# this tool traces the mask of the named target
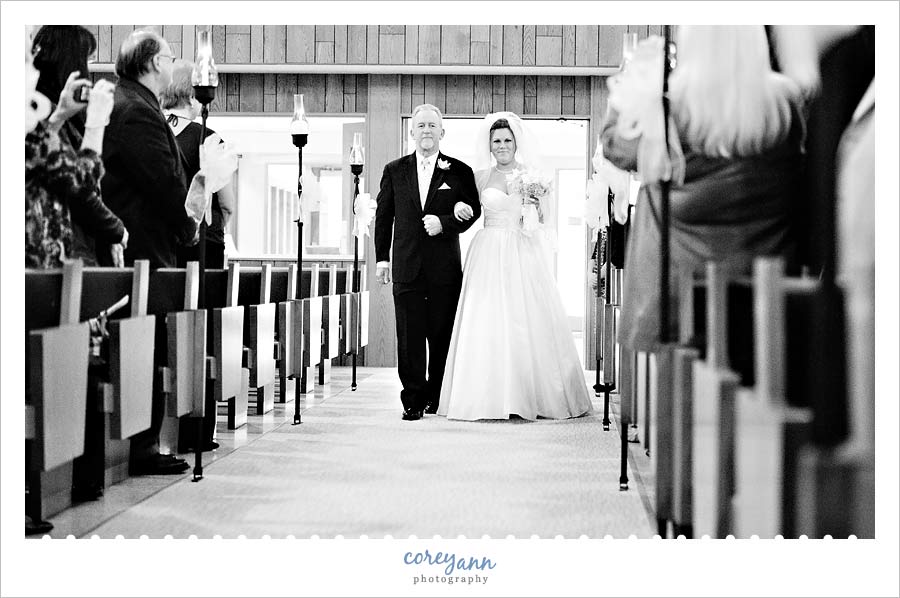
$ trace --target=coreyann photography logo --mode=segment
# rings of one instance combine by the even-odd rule
[[[451,585],[455,583],[472,584],[487,584],[489,577],[488,573],[498,565],[486,557],[459,556],[454,553],[437,552],[433,554],[427,549],[423,552],[406,552],[403,556],[403,563],[408,566],[413,567],[414,574],[412,580],[414,585],[436,583]]]

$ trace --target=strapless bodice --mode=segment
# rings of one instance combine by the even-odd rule
[[[485,228],[518,228],[521,214],[521,202],[517,196],[507,194],[499,189],[488,187],[481,192],[481,199],[483,210]]]

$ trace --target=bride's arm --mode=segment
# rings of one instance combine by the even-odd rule
[[[481,206],[479,198],[479,193],[474,174],[467,166],[461,175],[460,201],[455,204],[453,214],[438,216],[444,233],[457,234],[461,234],[470,228],[481,214]],[[459,220],[456,216],[456,207],[461,203],[471,209],[472,215],[468,220]]]

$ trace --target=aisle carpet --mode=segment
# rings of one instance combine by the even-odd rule
[[[207,465],[203,481],[193,484],[187,476],[107,521],[89,533],[108,539],[117,535],[184,538],[192,534],[205,539],[217,534],[224,538],[269,536],[373,538],[433,537],[556,537],[652,537],[651,526],[637,489],[618,491],[619,459],[617,430],[602,431],[602,411],[572,420],[459,422],[432,415],[415,422],[401,421],[396,369],[372,369],[356,391],[344,390],[305,410],[301,426],[286,423]]]

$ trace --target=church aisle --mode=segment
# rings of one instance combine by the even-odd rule
[[[651,537],[652,529],[636,483],[629,492],[618,492],[618,433],[602,431],[602,404],[597,414],[567,421],[457,422],[433,415],[412,423],[400,420],[399,385],[395,369],[362,368],[357,392],[349,391],[349,368],[335,368],[331,388],[306,405],[301,426],[290,425],[294,404],[278,405],[274,414],[250,418],[250,429],[218,434],[221,447],[212,461],[206,458],[204,481],[192,484],[188,475],[173,482],[163,479],[129,479],[124,486],[155,487],[146,497],[78,535],[133,538],[145,534],[152,538],[190,536],[232,538],[242,534],[248,538],[296,536],[345,537],[454,537],[555,537]],[[101,502],[76,509],[99,508],[126,489],[113,486]]]

